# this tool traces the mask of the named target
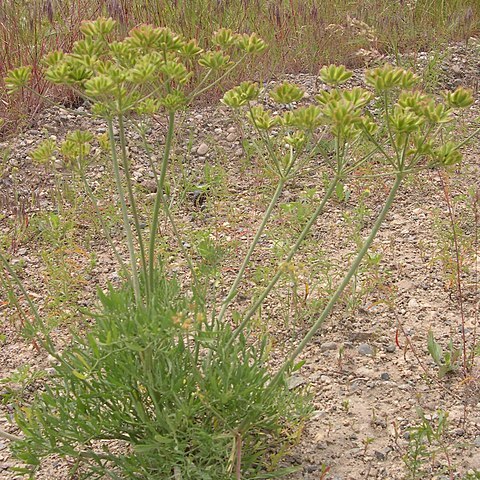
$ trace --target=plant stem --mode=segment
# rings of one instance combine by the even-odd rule
[[[156,239],[160,209],[163,203],[163,192],[166,174],[169,160],[173,137],[175,121],[175,113],[170,111],[168,118],[169,120],[164,152],[160,174],[157,184],[157,190],[151,224],[150,233],[149,247],[148,262],[149,282],[153,291],[154,271],[155,241]]]
[[[119,113],[118,118],[119,134],[122,162],[127,187],[127,191],[138,241],[140,253],[140,259],[145,278],[147,274],[147,269],[145,251],[142,233],[139,220],[138,211],[136,205],[136,201],[133,192],[130,170],[130,166],[127,153],[125,130],[123,115]],[[150,292],[150,288],[148,282],[146,282],[147,298]]]
[[[327,202],[335,190],[337,184],[341,177],[338,173],[331,182],[321,202],[300,234],[295,243],[291,248],[284,262],[285,263],[290,262],[298,250],[303,241],[320,214],[322,213]],[[248,322],[263,303],[266,298],[276,284],[282,274],[282,270],[280,268],[254,304],[244,316],[243,320],[237,328],[232,336],[230,343],[232,343],[244,329]]]
[[[108,117],[107,122],[111,151],[114,174],[121,207],[125,233],[126,235],[131,265],[132,280],[136,302],[139,306],[141,303],[141,297],[140,284],[137,270],[135,248],[133,242],[133,237],[129,221],[128,213],[120,172],[116,150],[116,147],[112,119]]]
[[[276,204],[285,184],[285,178],[281,177],[276,188],[275,192],[265,213],[262,221],[256,232],[255,236],[252,241],[246,255],[234,281],[227,295],[223,301],[222,307],[218,319],[219,323],[222,320],[230,303],[232,302],[237,292],[237,288],[243,276],[254,250],[257,245]]]
[[[404,178],[404,174],[401,172],[396,175],[395,181],[391,189],[384,206],[377,218],[370,234],[367,238],[357,255],[345,277],[327,304],[320,316],[293,352],[285,362],[277,373],[273,378],[270,387],[273,388],[280,380],[286,371],[297,357],[311,340],[320,327],[321,327],[359,267],[360,264],[375,238],[387,214],[392,206],[398,190]]]
[[[448,181],[448,177],[440,172],[440,178],[447,207],[453,241],[453,246],[455,257],[455,279],[458,295],[458,302],[460,311],[461,325],[463,372],[464,376],[467,376],[469,372],[467,352],[467,342],[465,328],[465,318],[464,299],[461,275],[461,266],[462,262],[461,255],[461,248],[458,240],[457,229],[455,214],[451,199]]]
[[[2,430],[0,430],[0,438],[2,438],[6,439],[10,441],[17,442],[22,440],[22,438],[11,434]]]

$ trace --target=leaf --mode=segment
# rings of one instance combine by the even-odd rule
[[[85,380],[87,377],[86,375],[82,374],[76,370],[72,370],[72,374],[76,377],[81,380]]]
[[[293,366],[292,371],[293,372],[297,371],[305,364],[306,360],[303,360],[299,362]]]
[[[438,366],[442,366],[443,362],[443,351],[439,344],[436,342],[432,331],[430,330],[428,334],[428,350],[433,359]]]

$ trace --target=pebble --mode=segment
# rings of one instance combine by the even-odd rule
[[[420,306],[418,302],[415,298],[411,298],[408,303],[408,308],[415,309],[419,307]]]
[[[208,152],[209,148],[207,144],[203,143],[197,148],[197,149],[196,153],[201,156],[205,155]]]
[[[306,379],[302,376],[298,375],[294,375],[287,379],[287,386],[289,390],[291,390],[297,388],[302,385],[306,383]]]
[[[411,290],[414,286],[413,282],[409,280],[405,279],[398,282],[397,286],[400,291],[406,291]]]
[[[331,342],[326,342],[322,343],[320,347],[320,351],[323,352],[334,350],[336,350],[338,346],[336,342],[330,341]]]
[[[359,345],[358,350],[358,351],[361,355],[370,356],[374,354],[374,349],[371,345],[364,343],[363,343]]]
[[[385,347],[385,351],[388,353],[394,353],[396,350],[396,346],[394,344],[390,344]]]
[[[382,379],[380,380],[388,381],[390,380],[390,376],[389,373],[385,372],[383,373],[382,373],[380,377]]]

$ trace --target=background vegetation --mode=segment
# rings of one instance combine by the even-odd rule
[[[141,22],[171,27],[188,38],[195,38],[201,43],[207,43],[216,29],[224,27],[240,32],[257,32],[269,45],[268,51],[256,65],[247,64],[235,73],[234,82],[249,77],[248,73],[254,69],[256,76],[286,72],[317,72],[322,64],[339,62],[352,66],[363,63],[379,53],[404,51],[417,52],[454,40],[466,40],[480,29],[480,3],[476,0],[414,0],[410,1],[372,0],[161,0],[77,0],[71,1],[49,0],[6,0],[0,3],[0,78],[10,69],[22,65],[34,65],[33,89],[73,102],[73,97],[63,89],[50,87],[40,76],[40,60],[45,53],[54,49],[69,50],[79,37],[81,21],[104,15],[111,16],[120,22],[123,33]],[[3,131],[10,131],[31,118],[42,108],[43,102],[33,93],[23,92],[20,102],[18,97],[7,97],[4,86],[0,81],[0,116],[6,119]]]

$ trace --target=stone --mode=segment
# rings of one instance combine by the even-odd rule
[[[326,342],[322,343],[320,347],[320,351],[323,352],[329,351],[336,350],[338,346],[336,342],[330,341],[331,342]]]
[[[306,379],[302,376],[300,375],[294,375],[287,379],[287,386],[289,390],[292,390],[306,383]]]
[[[196,154],[203,156],[204,155],[208,152],[209,148],[207,144],[203,143],[197,148]]]
[[[413,282],[409,281],[411,280],[403,279],[405,280],[401,280],[397,285],[399,291],[406,291],[411,290],[414,286]]]
[[[390,375],[386,372],[385,372],[381,374],[381,377],[380,375],[381,380],[388,381],[390,380]]]
[[[374,348],[370,345],[365,343],[361,343],[358,348],[358,352],[362,355],[366,356],[370,356],[374,354]]]
[[[408,303],[408,308],[414,309],[419,307],[420,306],[418,302],[415,298],[411,298]]]

